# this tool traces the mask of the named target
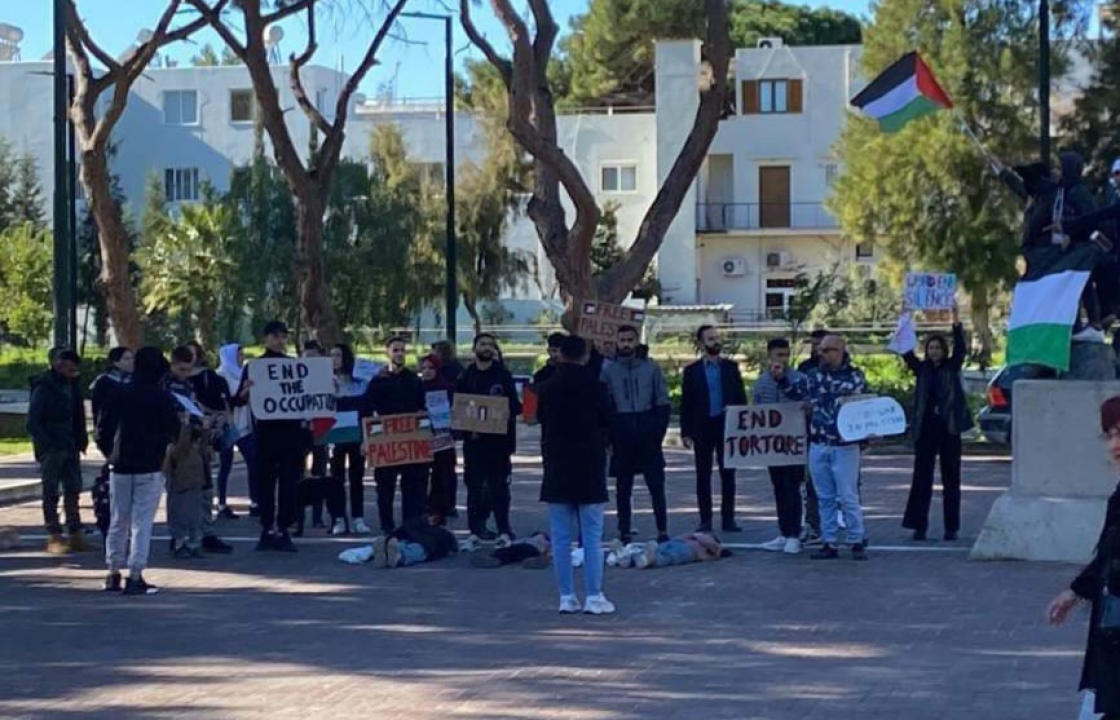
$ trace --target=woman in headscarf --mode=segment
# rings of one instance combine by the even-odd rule
[[[232,446],[227,441],[222,443],[219,455],[219,486],[222,490],[222,501],[224,506],[225,490],[232,467],[235,446],[241,453],[247,469],[250,504],[250,515],[256,517],[259,513],[257,499],[257,485],[254,441],[250,411],[247,404],[239,403],[235,398],[242,377],[244,361],[242,347],[237,342],[221,346],[219,353],[220,361],[218,375],[226,384],[231,405],[230,432],[229,438],[233,440]],[[225,508],[227,517],[232,514]]]
[[[456,505],[456,488],[455,477],[457,457],[455,443],[451,433],[449,411],[453,398],[454,385],[443,375],[441,359],[434,353],[421,359],[419,367],[426,404],[435,434],[433,460],[430,467],[428,506],[433,524],[444,526]],[[447,413],[446,418],[442,413],[432,411],[445,408]]]

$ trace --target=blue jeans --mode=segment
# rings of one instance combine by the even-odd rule
[[[397,567],[405,567],[425,562],[428,556],[424,546],[417,543],[406,541],[400,541],[398,546],[400,551],[400,561]]]
[[[679,539],[672,539],[658,545],[655,561],[656,567],[663,567],[675,565],[689,564],[697,560],[690,545],[686,541]]]
[[[572,527],[577,520],[584,550],[585,592],[588,597],[603,593],[604,558],[601,547],[603,531],[605,503],[580,505],[559,503],[550,503],[549,508],[554,570],[560,596],[574,595],[571,559]]]
[[[836,544],[838,527],[837,512],[838,508],[843,512],[847,530],[847,540],[853,544],[862,542],[865,536],[864,522],[859,493],[859,478],[861,451],[858,445],[833,446],[813,443],[810,447],[809,460],[812,478],[819,500],[822,539],[825,543]]]

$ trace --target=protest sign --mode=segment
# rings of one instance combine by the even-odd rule
[[[454,448],[455,443],[451,433],[451,407],[448,390],[434,390],[425,393],[425,402],[432,429],[434,434],[432,448],[433,452]]]
[[[594,301],[581,302],[577,334],[584,338],[592,340],[602,353],[608,357],[613,355],[619,326],[629,325],[640,329],[644,321],[644,311],[623,306]]]
[[[917,344],[917,335],[912,312],[904,311],[900,316],[895,330],[892,335],[887,350],[902,355],[915,351]]]
[[[402,414],[365,418],[363,422],[367,458],[370,465],[375,468],[432,462],[432,446],[433,436],[430,424],[423,413],[407,413]]]
[[[492,396],[457,393],[454,397],[451,413],[451,427],[456,430],[486,434],[506,434],[510,415],[509,398],[502,396]]]
[[[354,379],[368,383],[381,372],[384,366],[381,364],[365,358],[356,358],[354,367],[352,373]]]
[[[335,408],[334,379],[331,358],[323,357],[305,358],[260,358],[249,361],[248,374],[250,382],[250,406],[254,417],[259,420],[298,420],[333,416]]]
[[[907,273],[905,278],[903,307],[908,309],[915,310],[942,310],[952,308],[956,301],[957,279],[955,274],[947,273]]]
[[[804,406],[800,403],[781,403],[749,406],[730,406],[726,408],[724,435],[724,463],[726,468],[761,468],[777,466],[803,465],[807,458],[806,416]]]
[[[873,437],[884,437],[902,434],[906,431],[906,420],[904,411],[897,401],[890,397],[876,397],[844,403],[840,408],[837,421],[838,431],[843,441],[854,442]]]

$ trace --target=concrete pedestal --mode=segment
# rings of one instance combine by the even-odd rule
[[[1104,520],[1108,498],[1117,485],[1118,471],[1111,462],[1099,428],[1099,407],[1105,399],[1120,394],[1119,381],[1023,380],[1014,384],[1012,487],[996,500],[970,555],[977,560],[1012,559],[1082,563],[1090,559]]]

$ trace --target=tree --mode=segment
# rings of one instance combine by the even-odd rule
[[[317,49],[316,16],[320,7],[328,4],[328,0],[276,0],[276,9],[269,12],[262,11],[262,0],[240,0],[233,6],[241,15],[243,34],[239,35],[220,12],[225,0],[211,6],[211,0],[187,0],[221,37],[227,46],[248,69],[263,124],[271,140],[276,164],[284,175],[296,202],[299,247],[296,262],[300,280],[300,306],[304,326],[324,344],[334,343],[340,335],[338,320],[330,301],[330,293],[324,271],[323,246],[324,218],[332,177],[339,162],[351,100],[358,87],[374,64],[378,50],[407,0],[395,0],[355,69],[340,91],[334,110],[334,121],[328,121],[307,95],[300,74]],[[293,141],[270,66],[264,33],[269,25],[299,13],[306,15],[308,42],[302,54],[289,56],[289,82],[298,106],[320,137],[305,163]]]
[[[467,35],[497,70],[507,90],[507,128],[519,145],[533,158],[533,192],[527,210],[555,272],[560,289],[570,308],[578,301],[590,298],[619,303],[644,275],[701,164],[715,134],[727,95],[727,76],[730,54],[726,0],[705,0],[707,35],[705,50],[715,81],[699,92],[699,104],[692,127],[664,183],[642,221],[637,236],[617,265],[595,278],[589,255],[601,214],[593,193],[574,162],[558,146],[554,96],[549,83],[548,68],[558,29],[546,0],[529,0],[535,31],[531,36],[523,18],[514,9],[510,0],[490,0],[494,11],[513,44],[512,58],[503,57],[480,33],[472,20],[470,0],[460,0],[460,18]],[[561,199],[561,186],[575,206],[575,220],[569,225]],[[570,325],[575,321],[570,311],[565,317]]]
[[[1102,18],[1101,22],[1107,25],[1111,32],[1099,42],[1090,45],[1089,54],[1094,70],[1090,84],[1075,101],[1073,110],[1062,118],[1062,130],[1083,152],[1087,161],[1087,173],[1097,185],[1102,186],[1108,179],[1108,174],[1112,164],[1120,155],[1120,135],[1117,131],[1118,109],[1120,105],[1120,31],[1119,21]]]
[[[26,221],[8,227],[0,233],[0,290],[5,298],[0,308],[0,323],[6,335],[14,335],[30,345],[36,345],[49,339],[54,317],[52,309],[52,272],[53,260],[51,236],[47,230]]]
[[[240,64],[238,58],[232,53],[228,47],[223,47],[220,56],[210,43],[205,43],[198,53],[190,58],[190,64],[195,67],[205,67],[228,66]]]
[[[95,219],[87,203],[78,225],[77,236],[79,258],[78,279],[78,303],[87,307],[86,324],[92,312],[95,325],[94,332],[97,345],[106,346],[110,325],[105,296],[98,283],[102,273],[99,232]],[[114,212],[124,218],[125,197],[120,185],[119,175],[113,173],[110,177],[110,195],[115,206]],[[138,277],[131,255],[135,247],[136,235],[126,218],[124,225],[128,233],[127,246],[130,259],[129,265],[130,285],[135,287]],[[107,152],[107,161],[110,167],[116,154],[116,144],[111,144]],[[159,199],[163,198],[162,184],[157,176],[150,180],[155,183]],[[85,328],[78,334],[84,338]]]
[[[101,286],[105,294],[107,309],[119,342],[135,348],[141,344],[143,330],[129,276],[129,232],[112,194],[112,179],[108,161],[112,132],[123,114],[132,85],[138,79],[161,47],[186,38],[205,25],[205,20],[197,19],[172,30],[170,26],[180,8],[181,0],[166,0],[164,9],[147,40],[139,44],[133,52],[121,60],[116,59],[94,41],[79,14],[74,0],[65,0],[67,51],[73,65],[74,93],[70,108],[70,116],[77,138],[81,180],[92,215],[97,223],[101,254]],[[223,9],[229,0],[218,0],[217,12]],[[94,61],[100,64],[101,68],[94,69]]]
[[[0,138],[0,231],[14,225],[30,222],[36,230],[45,227],[42,191],[34,157],[29,154],[16,154],[6,140]]]
[[[958,126],[961,119],[975,129],[998,157],[1017,158],[1037,145],[1035,89],[1037,60],[1035,3],[1028,0],[1007,0],[994,4],[981,0],[885,0],[876,7],[875,22],[865,30],[863,76],[873,77],[910,50],[918,48],[955,104],[955,109],[912,123],[896,134],[884,134],[869,120],[851,115],[838,147],[845,167],[830,203],[845,233],[856,241],[874,241],[905,267],[923,266],[955,273],[971,299],[971,314],[982,357],[990,355],[993,343],[989,319],[991,305],[998,290],[1014,281],[1020,207],[990,171],[981,155]],[[1060,73],[1065,54],[1062,39],[1077,25],[1075,16],[1059,14],[1055,16],[1055,70]],[[1076,12],[1077,5],[1066,5],[1066,12]]]
[[[609,203],[602,208],[602,215],[591,248],[591,259],[594,275],[598,277],[623,259],[625,252],[619,243],[617,214],[618,204]],[[660,284],[651,265],[638,285],[630,291],[635,298],[649,300],[660,295]]]

